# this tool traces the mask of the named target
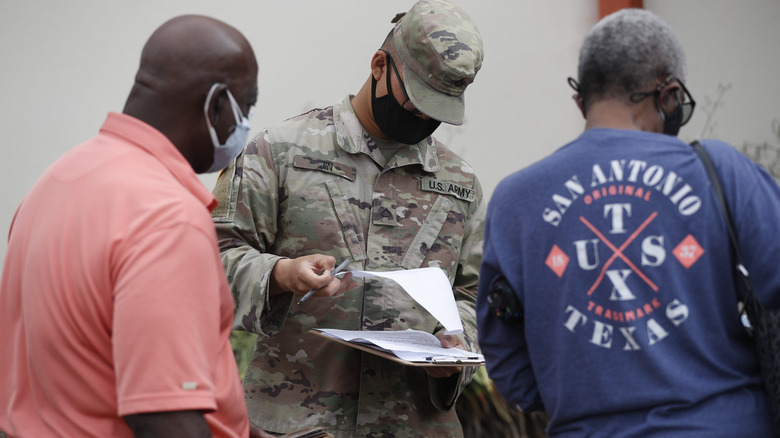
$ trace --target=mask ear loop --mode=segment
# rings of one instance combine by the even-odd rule
[[[218,146],[220,144],[217,136],[216,131],[210,120],[209,115],[209,107],[213,96],[215,91],[222,83],[217,82],[212,85],[207,95],[204,105],[204,114],[208,127],[209,132],[214,146]]]
[[[583,117],[587,118],[584,99],[581,90],[579,83],[572,77],[568,77],[567,82],[572,89],[576,92],[576,95],[572,96],[577,104],[577,105],[581,112]]]
[[[571,88],[579,94],[580,94],[580,87],[578,83],[574,78],[568,76],[567,81]]]
[[[405,83],[401,79],[400,74],[397,68],[391,55],[384,49],[379,49],[386,54],[386,58],[394,73],[398,81],[405,98],[404,102],[399,105],[405,109],[409,112],[416,115],[423,114],[419,109],[409,110],[404,107],[407,102],[412,103],[409,95],[406,90]],[[388,67],[388,71],[387,84],[388,91],[391,91],[391,87],[392,87],[389,75],[390,73],[390,67]]]
[[[656,96],[656,106],[662,122],[662,124],[666,124],[666,114],[663,108],[660,97],[660,94]]]
[[[231,108],[237,125],[242,124],[246,124],[251,117],[252,113],[252,109],[251,108],[248,117],[245,117],[242,112],[240,106],[237,102],[232,94],[229,89],[226,89],[227,96],[231,104]]]

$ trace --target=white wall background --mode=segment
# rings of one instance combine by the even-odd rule
[[[133,81],[143,44],[155,28],[168,19],[184,13],[206,14],[228,22],[247,35],[259,59],[259,102],[254,114],[252,136],[263,127],[314,107],[327,106],[358,90],[368,76],[370,59],[391,27],[390,18],[410,7],[414,0],[220,0],[134,0],[0,0],[0,127],[4,153],[0,165],[0,263],[4,259],[7,233],[16,207],[46,167],[73,146],[95,135],[108,111],[121,111]],[[442,126],[435,134],[474,166],[488,196],[502,177],[547,155],[579,134],[584,126],[565,79],[576,75],[577,55],[582,37],[598,18],[598,0],[459,0],[481,30],[485,47],[484,67],[466,93],[466,118],[463,127]],[[687,141],[706,134],[733,143],[777,141],[771,129],[773,119],[780,119],[780,61],[776,47],[780,41],[780,0],[645,0],[645,8],[658,13],[676,29],[688,54],[689,74],[686,84],[699,105],[692,121],[680,133]],[[707,109],[713,109],[720,85],[729,87],[708,123]],[[217,174],[201,176],[205,186],[212,188]]]

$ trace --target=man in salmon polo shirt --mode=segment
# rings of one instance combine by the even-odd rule
[[[10,437],[128,437],[136,436],[249,437],[249,421],[234,356],[229,342],[234,306],[219,257],[210,211],[217,203],[195,174],[220,170],[240,152],[249,129],[248,114],[256,101],[258,66],[250,44],[235,28],[205,16],[174,17],[154,32],[143,49],[139,70],[122,114],[110,112],[96,137],[75,147],[47,169],[18,208],[10,230],[0,294],[0,428]]]

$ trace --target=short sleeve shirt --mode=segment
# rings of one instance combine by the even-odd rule
[[[163,134],[131,116],[111,113],[97,136],[71,150],[46,171],[19,207],[12,225],[0,291],[0,330],[5,338],[0,347],[0,428],[13,436],[94,436],[129,437],[133,435],[121,416],[158,411],[203,410],[214,437],[248,436],[248,420],[236,364],[228,340],[234,308],[218,253],[214,228],[209,213],[217,201],[197,178],[188,162]]]

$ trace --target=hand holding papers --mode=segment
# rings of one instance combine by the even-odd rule
[[[381,277],[390,279],[396,282],[418,303],[422,306],[444,326],[446,334],[462,334],[463,328],[452,291],[452,287],[446,274],[440,268],[430,267],[406,270],[378,272],[372,271],[362,271],[358,270],[352,271],[353,277]]]
[[[457,365],[473,365],[478,366],[484,364],[484,359],[483,355],[456,348],[443,348],[438,338],[432,334],[416,330],[394,331],[352,331],[333,329],[315,329],[310,332],[358,349],[372,353],[406,365],[421,366],[444,365],[448,366]]]
[[[416,330],[394,331],[353,331],[321,328],[309,331],[325,338],[407,365],[418,366],[427,366],[480,365],[484,364],[484,356],[457,348],[443,348],[439,339],[432,334]],[[449,280],[444,272],[439,268],[424,268],[394,271],[364,271],[356,270],[350,271],[354,278],[367,277],[381,277],[390,279],[396,282],[418,303],[422,306],[445,327],[445,334],[451,335],[462,333],[463,327]]]

